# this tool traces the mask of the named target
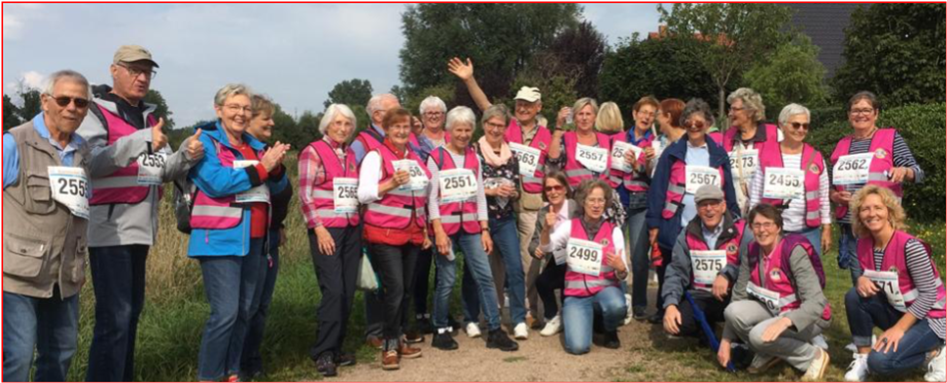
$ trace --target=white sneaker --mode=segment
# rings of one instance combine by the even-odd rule
[[[813,359],[808,369],[803,377],[803,381],[812,382],[818,382],[823,380],[825,373],[829,365],[830,359],[829,353],[820,348],[817,348],[818,355]]]
[[[471,322],[467,324],[466,328],[466,332],[469,338],[477,338],[481,336],[481,332],[479,328],[478,324]]]
[[[828,351],[829,350],[829,346],[824,336],[822,335],[818,335],[812,339],[811,344],[816,347],[823,349],[824,351]]]
[[[524,323],[520,323],[514,327],[514,338],[517,340],[527,340],[528,338],[528,328],[526,324]]]
[[[626,316],[623,325],[627,326],[628,325],[632,322],[634,316],[632,302],[632,296],[629,294],[625,294],[626,307],[627,309]]]
[[[549,337],[554,336],[560,332],[561,328],[561,317],[557,315],[557,316],[547,322],[543,329],[541,330],[540,335],[544,337]]]
[[[845,382],[863,382],[867,380],[869,372],[868,363],[868,354],[856,354],[853,355],[853,360],[848,369],[844,377]]]
[[[925,380],[928,382],[943,382],[947,381],[947,373],[945,373],[945,369],[947,369],[947,348],[942,348],[936,357],[932,359],[928,367],[928,372],[925,376]]]

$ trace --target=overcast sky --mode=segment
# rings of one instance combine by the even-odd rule
[[[398,53],[404,41],[401,31],[401,14],[408,5],[400,4],[3,4],[3,94],[15,94],[15,84],[23,78],[30,85],[40,84],[44,75],[66,67],[84,73],[93,83],[111,83],[108,68],[116,48],[123,44],[138,44],[150,49],[160,67],[151,87],[163,93],[179,128],[213,116],[212,101],[214,93],[228,82],[242,82],[270,96],[290,114],[309,110],[321,112],[328,93],[335,84],[353,78],[369,79],[378,94],[400,83]],[[643,34],[657,30],[659,16],[655,4],[584,4],[584,18],[593,22],[612,45],[635,32]]]

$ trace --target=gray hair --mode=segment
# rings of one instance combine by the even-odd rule
[[[389,93],[372,96],[368,103],[367,102],[366,110],[369,116],[373,115],[377,111],[381,111],[383,101],[387,99],[397,99],[395,96]]]
[[[807,120],[811,118],[811,114],[809,109],[804,106],[794,103],[788,105],[783,108],[779,115],[778,122],[780,127],[784,126],[792,116],[799,115],[801,114],[806,116]]]
[[[456,124],[468,124],[472,129],[476,127],[476,117],[473,111],[469,107],[463,106],[458,106],[454,108],[447,114],[445,128],[446,131],[451,131]]]
[[[446,113],[447,109],[446,105],[444,101],[438,97],[434,96],[429,96],[422,101],[419,108],[419,111],[421,115],[425,114],[427,111],[435,108],[440,111]]]
[[[91,87],[85,76],[73,70],[66,69],[58,71],[50,75],[46,80],[44,86],[43,94],[53,96],[55,85],[59,82],[64,80],[76,83],[85,87],[86,89],[86,98],[91,101],[92,97]]]
[[[573,114],[577,113],[586,106],[591,105],[593,108],[593,113],[597,116],[599,111],[599,107],[597,101],[592,98],[587,97],[579,99],[575,102],[573,109]]]
[[[685,126],[688,119],[692,114],[701,113],[710,126],[715,125],[715,119],[709,105],[703,100],[699,98],[688,100],[681,115],[679,123],[680,126]]]
[[[227,84],[216,93],[214,101],[216,106],[223,106],[224,102],[228,99],[232,97],[240,95],[244,95],[252,99],[253,93],[249,87],[243,84]]]
[[[731,93],[727,98],[727,104],[733,104],[738,99],[742,100],[745,108],[751,112],[751,120],[755,122],[762,121],[765,117],[765,106],[763,103],[761,95],[749,88],[740,88]]]
[[[577,215],[580,217],[585,215],[585,203],[592,190],[598,188],[603,190],[607,210],[608,206],[613,203],[614,195],[613,197],[614,190],[607,182],[601,179],[588,179],[581,182],[575,190],[575,200],[577,203]]]
[[[509,111],[505,105],[499,104],[494,104],[485,110],[481,119],[482,124],[486,124],[486,122],[493,118],[498,117],[503,119],[505,125],[509,124]]]
[[[326,135],[328,125],[340,115],[350,120],[354,128],[357,126],[357,120],[355,115],[349,107],[343,104],[331,104],[324,113],[320,121],[318,129],[322,135]]]

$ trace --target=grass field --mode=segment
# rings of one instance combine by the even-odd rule
[[[147,303],[141,319],[137,343],[136,374],[137,381],[190,381],[196,379],[198,351],[203,325],[209,314],[197,262],[186,257],[187,237],[175,231],[170,204],[164,203],[161,210],[160,242],[152,249],[148,262]],[[298,199],[294,199],[287,222],[288,243],[282,248],[282,265],[268,322],[263,356],[271,381],[309,381],[321,379],[308,356],[308,350],[316,335],[316,310],[320,296],[309,252],[308,240],[299,207]],[[798,376],[787,367],[764,376],[730,375],[722,372],[707,352],[684,342],[655,341],[653,347],[641,347],[629,351],[643,356],[645,363],[630,365],[624,370],[615,372],[614,381],[779,381],[796,380]],[[840,380],[851,357],[843,348],[850,340],[842,299],[850,286],[848,272],[837,270],[834,251],[824,257],[828,276],[828,296],[834,308],[834,320],[828,334],[831,346],[832,366],[826,380]],[[70,381],[84,381],[88,352],[94,320],[94,297],[90,284],[86,284],[81,296],[80,343],[70,374]],[[361,296],[359,292],[345,349],[358,350],[360,362],[371,362],[376,356],[374,351],[360,346],[364,324]],[[910,231],[932,244],[940,270],[944,276],[945,232],[944,223],[914,225]],[[295,177],[295,158],[288,158],[286,164],[292,164],[290,173]],[[904,377],[908,380],[922,380],[922,375]],[[530,365],[523,364],[525,368],[542,368],[540,364]],[[650,334],[640,334],[658,339],[656,330]]]

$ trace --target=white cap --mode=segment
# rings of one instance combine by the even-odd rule
[[[541,100],[541,94],[539,88],[533,87],[527,87],[523,86],[518,92],[515,97],[515,100],[521,100],[526,101],[531,103],[536,102]]]

